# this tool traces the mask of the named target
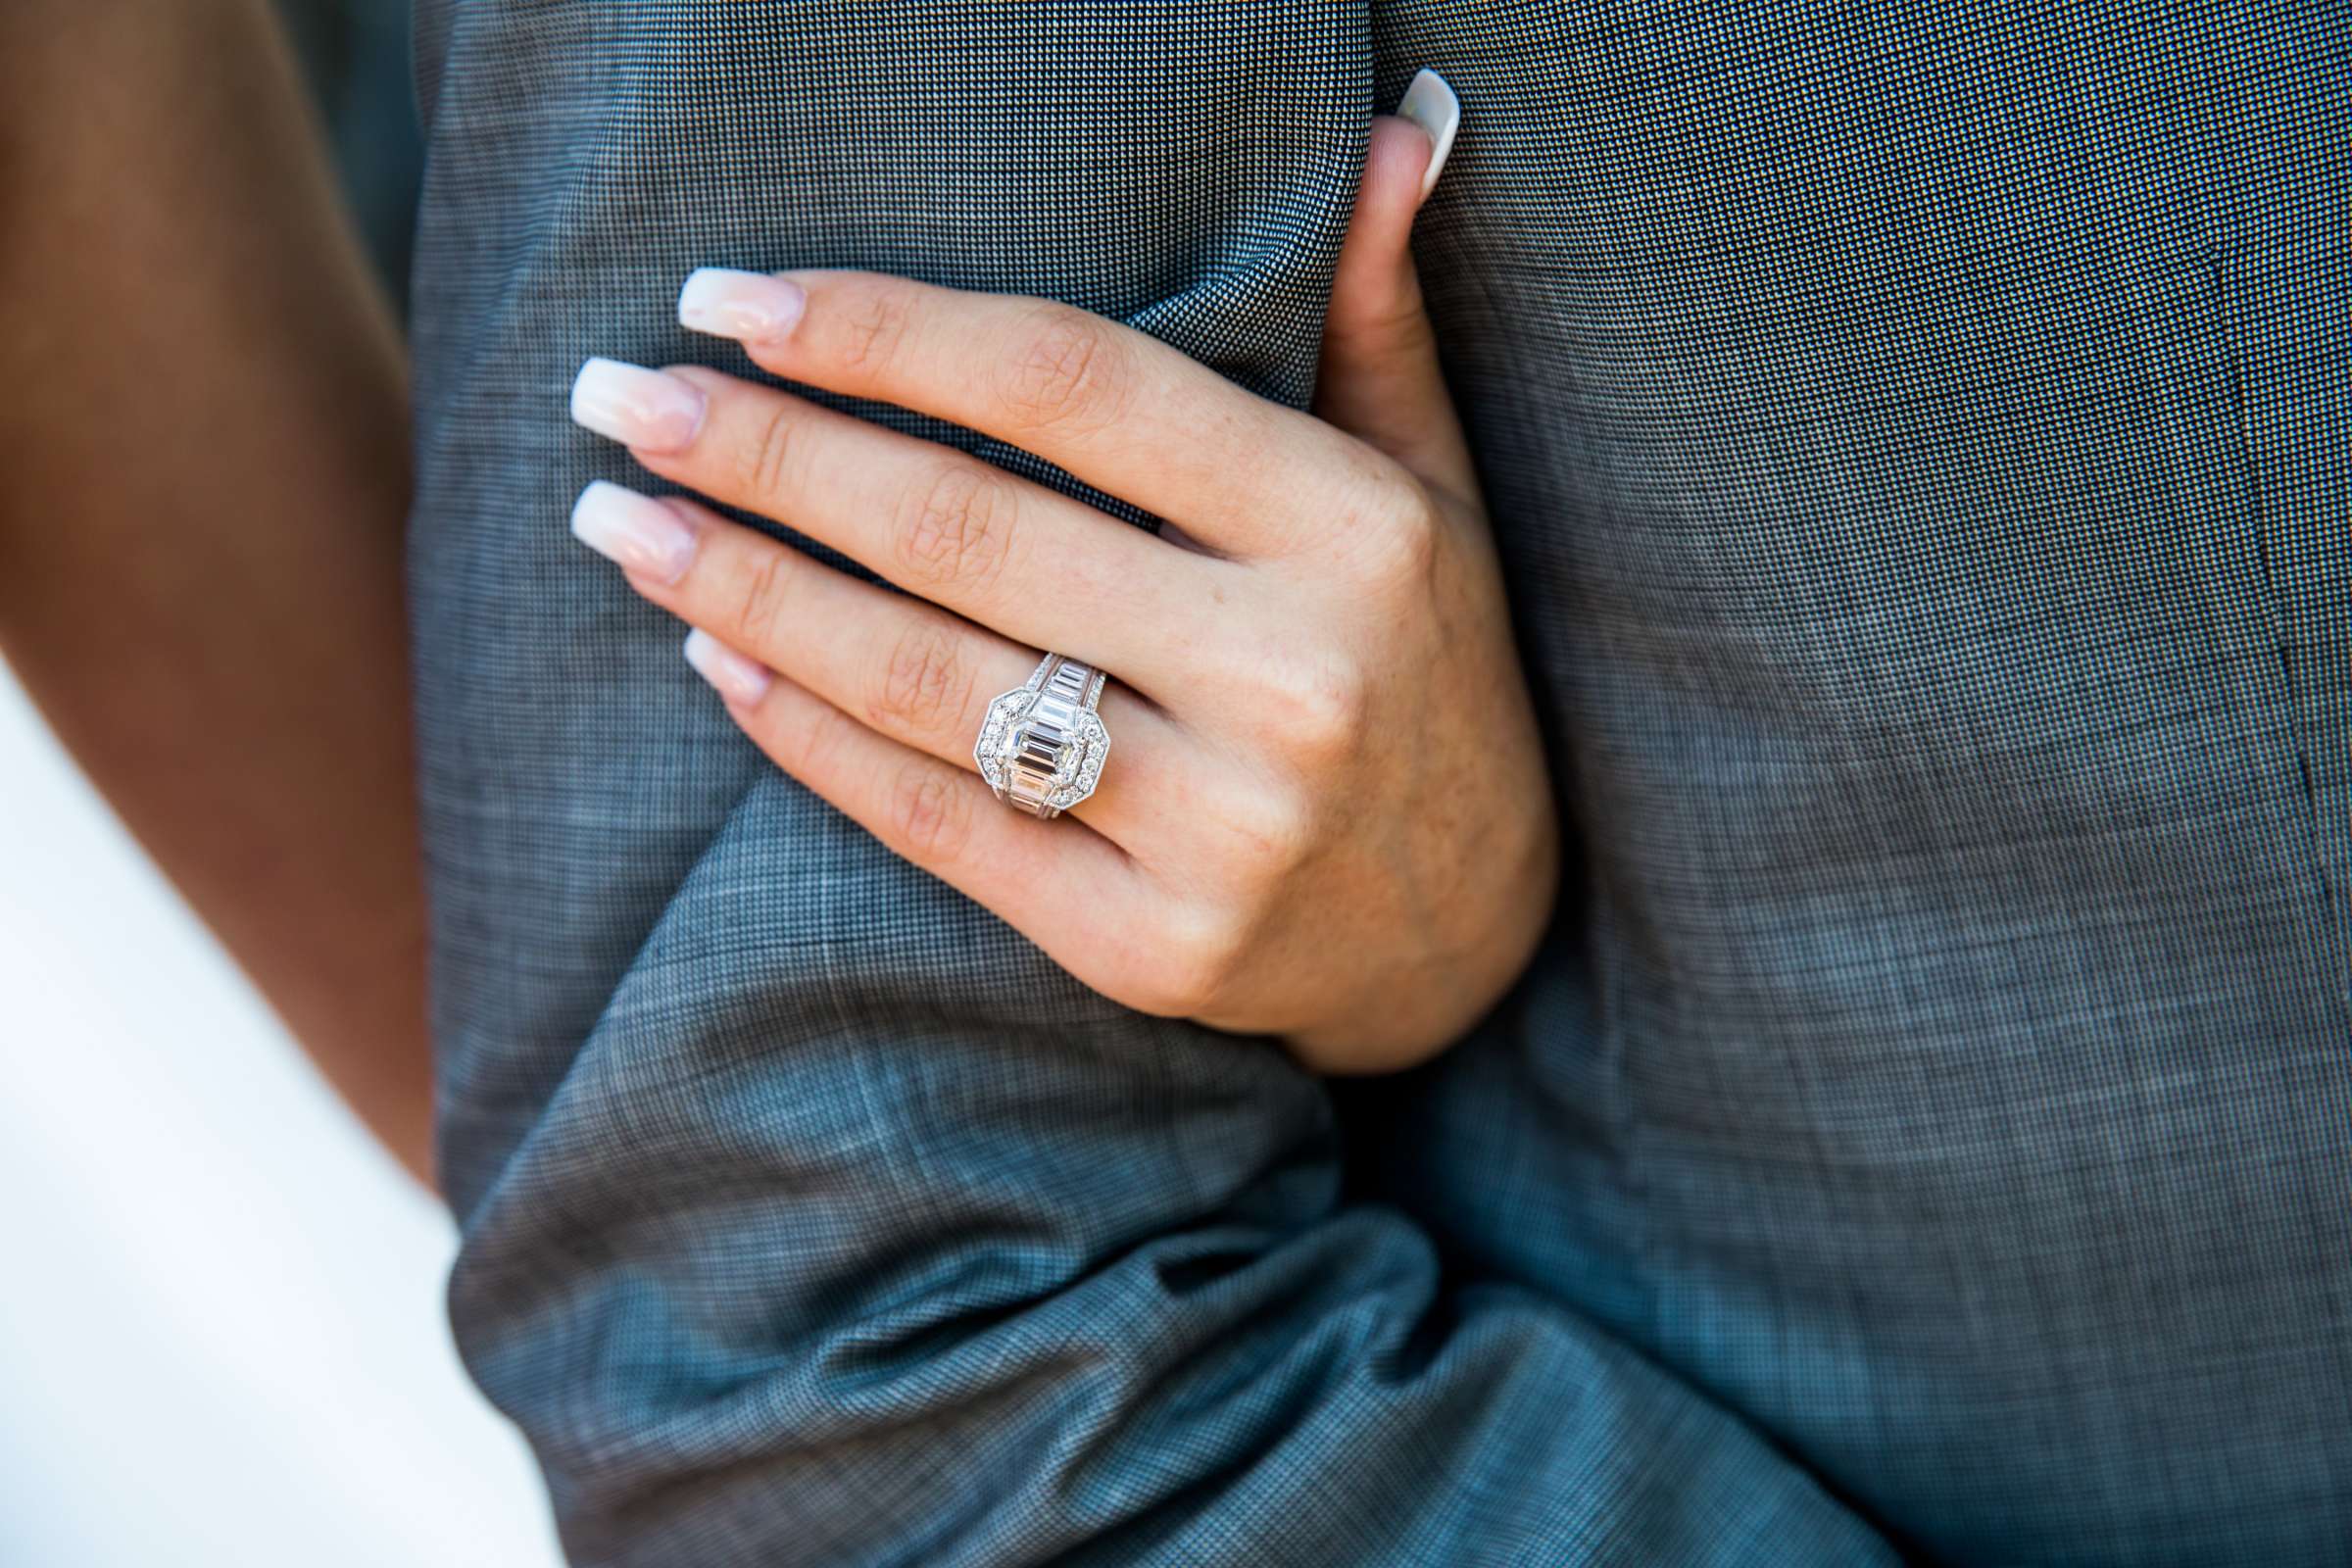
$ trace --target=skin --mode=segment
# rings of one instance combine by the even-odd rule
[[[636,590],[718,642],[696,653],[738,723],[769,757],[906,858],[998,912],[1087,985],[1139,1009],[1284,1039],[1302,1062],[1327,1073],[1393,1071],[1440,1052],[1495,1002],[1529,959],[1556,896],[1558,828],[1475,471],[1445,386],[1406,243],[1433,147],[1416,125],[1380,120],[1339,274],[1312,416],[1261,401],[1141,333],[1057,305],[850,272],[790,273],[780,311],[725,329],[772,375],[928,413],[1018,445],[1175,524],[1158,538],[950,450],[844,416],[765,385],[687,367],[654,389],[674,416],[616,426],[653,475],[776,520],[840,550],[907,593],[851,578],[684,498],[660,502],[678,549],[615,552]],[[1113,672],[1101,711],[1114,742],[1099,791],[1063,819],[1041,823],[996,804],[969,757],[990,699],[1025,680],[1044,647]]]
[[[410,1172],[429,1179],[431,1093],[401,578],[401,537],[409,498],[407,395],[395,324],[341,215],[299,84],[268,10],[256,0],[8,0],[0,6],[0,431],[12,481],[0,494],[0,651],[92,781],[273,1005],[325,1076]]]
[[[1102,990],[1153,1010],[1286,1036],[1308,1061],[1345,1071],[1400,1065],[1442,1046],[1517,973],[1552,898],[1555,834],[1471,469],[1446,398],[1404,246],[1429,145],[1412,127],[1381,122],[1332,312],[1318,420],[1271,409],[1109,324],[1029,302],[980,302],[873,278],[813,279],[808,333],[754,355],[765,368],[954,415],[1010,436],[1178,520],[1189,553],[1086,515],[1072,613],[1030,624],[974,597],[990,550],[1054,513],[991,469],[971,495],[1018,495],[993,533],[983,513],[934,514],[925,554],[893,573],[884,538],[865,536],[875,565],[936,603],[886,594],[782,553],[644,590],[765,656],[785,675],[736,712],[769,753],[912,858],[998,907]],[[328,1080],[409,1171],[429,1182],[431,1089],[400,559],[409,489],[407,397],[395,326],[339,210],[292,67],[262,0],[13,0],[0,10],[0,428],[16,466],[0,505],[0,651],[81,766],[266,996]],[[1117,743],[1102,791],[1070,821],[1037,824],[997,807],[966,768],[982,702],[1025,678],[1039,643],[1101,660],[1122,677],[1103,705]],[[720,497],[757,487],[759,447],[706,437],[694,453],[646,455],[655,470]],[[783,410],[768,432],[794,431],[815,412],[779,394],[710,376],[731,411]],[[765,510],[847,542],[853,519],[781,489]],[[1017,885],[1038,878],[1104,900],[1080,929]],[[910,354],[845,361],[857,327],[898,324]],[[721,563],[751,537],[684,502]],[[808,472],[845,474],[878,450],[817,447]],[[1162,635],[1134,643],[1090,632],[1152,618]],[[872,480],[924,472],[904,444]],[[970,385],[1009,395],[964,411]]]

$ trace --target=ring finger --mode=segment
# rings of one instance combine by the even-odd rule
[[[1040,655],[938,608],[852,577],[681,497],[655,499],[601,481],[585,489],[574,508],[572,529],[581,540],[620,564],[633,587],[653,602],[896,741],[967,769],[990,701],[1026,681]],[[1167,801],[1175,792],[1159,785],[1139,791],[1137,781],[1181,779],[1181,734],[1164,714],[1132,691],[1112,697],[1103,721],[1113,740],[1113,756],[1095,794],[1069,812],[1131,851],[1160,823],[1146,819],[1143,800]]]

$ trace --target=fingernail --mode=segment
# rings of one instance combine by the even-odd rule
[[[762,666],[698,628],[690,632],[684,644],[684,655],[688,662],[732,706],[749,706],[758,702],[770,686],[771,674]]]
[[[571,392],[570,415],[574,421],[587,429],[627,445],[659,453],[680,452],[693,441],[704,416],[705,399],[700,389],[676,376],[602,358],[590,359],[580,369]]]
[[[688,329],[751,344],[774,344],[788,337],[800,320],[806,305],[806,292],[792,280],[764,274],[718,269],[700,269],[688,276],[678,298],[677,318]]]
[[[570,524],[573,536],[625,569],[664,584],[674,583],[690,565],[698,544],[694,527],[671,507],[615,484],[597,480],[586,487],[575,502]]]
[[[1414,77],[1395,114],[1420,126],[1432,138],[1433,152],[1423,177],[1422,194],[1425,198],[1436,183],[1449,153],[1460,120],[1460,102],[1451,87],[1436,73],[1425,68]]]

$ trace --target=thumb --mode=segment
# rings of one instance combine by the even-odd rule
[[[1434,330],[1426,314],[1409,243],[1413,220],[1448,154],[1460,114],[1458,100],[1443,78],[1425,69],[1411,83],[1396,116],[1374,119],[1352,220],[1343,244],[1325,327],[1314,414],[1398,461],[1423,479],[1467,495],[1475,490],[1474,469],[1440,368]]]

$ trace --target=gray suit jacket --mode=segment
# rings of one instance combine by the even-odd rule
[[[439,0],[420,36],[431,155],[416,289],[422,484],[413,548],[448,1187],[466,1236],[450,1303],[472,1371],[536,1445],[577,1559],[628,1564],[1412,1564],[1981,1562],[2303,1564],[2352,1560],[2352,522],[2347,515],[2348,52],[2341,7],[1699,6],[1687,0]],[[1505,1005],[1426,1071],[1340,1093],[1264,1045],[1131,1014],[1081,989],[985,912],[905,867],[758,757],[677,657],[678,628],[565,535],[566,505],[589,478],[646,479],[563,415],[581,359],[740,361],[669,317],[691,267],[858,266],[1065,299],[1137,324],[1269,397],[1302,401],[1367,116],[1428,65],[1460,90],[1466,124],[1418,237],[1447,365],[1487,480],[1578,865],[1544,953]]]

